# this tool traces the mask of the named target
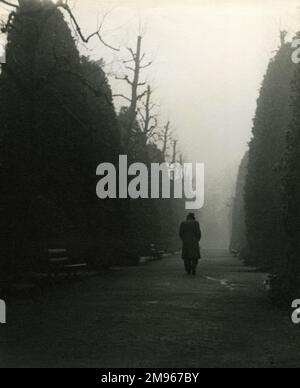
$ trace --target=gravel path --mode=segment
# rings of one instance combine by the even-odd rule
[[[285,313],[272,307],[265,292],[263,284],[264,276],[244,267],[237,259],[211,253],[202,261],[196,278],[188,277],[183,272],[181,260],[177,257],[169,257],[160,262],[147,264],[134,268],[116,268],[100,276],[83,279],[76,283],[60,285],[55,290],[42,295],[10,301],[8,308],[8,325],[0,325],[0,367],[196,367],[300,367],[300,336],[299,327],[291,325],[290,310]]]

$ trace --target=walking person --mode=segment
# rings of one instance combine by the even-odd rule
[[[181,224],[180,229],[180,237],[183,243],[182,254],[182,259],[184,260],[185,268],[187,274],[195,276],[199,260],[201,257],[199,244],[201,240],[202,235],[199,222],[196,219],[194,214],[191,213],[187,216],[187,220]]]

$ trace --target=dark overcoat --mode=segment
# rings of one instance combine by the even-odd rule
[[[193,259],[200,259],[201,257],[199,244],[201,240],[202,235],[199,222],[194,220],[190,220],[182,223],[180,227],[180,237],[183,243],[182,256],[182,260]]]

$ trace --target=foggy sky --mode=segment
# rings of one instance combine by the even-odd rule
[[[106,19],[103,27],[104,37],[109,43],[121,48],[120,54],[115,54],[94,42],[88,46],[95,49],[89,54],[94,58],[104,57],[107,63],[114,63],[106,69],[124,76],[124,68],[119,60],[127,57],[126,46],[134,47],[136,35],[141,32],[144,37],[144,49],[149,59],[154,61],[154,65],[144,73],[145,77],[155,88],[155,99],[160,105],[162,121],[170,119],[177,134],[181,149],[187,161],[206,162],[206,206],[203,213],[205,246],[227,247],[230,236],[230,203],[234,194],[237,169],[246,149],[251,136],[252,122],[255,112],[258,93],[270,58],[279,45],[279,31],[284,28],[290,32],[290,37],[297,31],[300,24],[300,14],[297,7],[300,3],[294,0],[217,0],[176,1],[118,0],[111,1],[93,0],[78,0],[75,9],[86,32],[90,32],[107,11],[112,11]],[[113,88],[118,92],[121,87],[125,95],[128,90],[126,85],[118,83],[111,78]],[[119,106],[125,102],[117,99],[115,104]]]
[[[296,32],[300,23],[299,1],[292,0],[110,0],[78,0],[73,2],[75,15],[86,35],[94,31],[106,12],[111,11],[105,19],[102,30],[103,36],[108,43],[121,48],[120,54],[104,47],[96,40],[91,41],[86,48],[81,45],[82,52],[96,59],[104,58],[108,65],[106,70],[124,76],[123,59],[128,57],[127,46],[134,47],[137,34],[141,33],[144,37],[144,50],[147,54],[147,58],[154,61],[154,65],[144,72],[144,78],[155,87],[155,101],[160,104],[161,122],[170,119],[176,132],[180,147],[187,161],[206,162],[206,185],[207,206],[215,209],[215,214],[211,214],[211,225],[206,229],[219,230],[214,238],[218,238],[220,247],[228,244],[229,232],[230,207],[226,207],[233,195],[237,170],[250,138],[253,118],[260,86],[270,58],[279,45],[279,29],[287,29],[292,34]],[[110,80],[115,92],[128,92],[127,86],[116,82],[112,76]],[[117,108],[126,103],[118,99],[116,103]],[[212,205],[212,199],[218,203]]]
[[[156,87],[156,100],[161,106],[162,117],[172,121],[187,159],[206,162],[215,173],[227,166],[236,166],[246,149],[249,138],[259,90],[269,60],[279,45],[279,30],[284,28],[294,33],[300,20],[300,13],[297,13],[297,1],[293,0],[230,0],[199,0],[195,1],[177,0],[139,0],[112,0],[108,1],[96,0],[77,0],[75,11],[86,33],[91,32],[106,11],[112,11],[106,18],[103,29],[105,39],[117,47],[121,47],[121,52],[116,54],[103,47],[95,41],[89,44],[90,55],[95,58],[103,57],[108,64],[114,61],[113,70],[120,75],[124,75],[124,68],[118,60],[127,56],[124,47],[134,46],[136,34],[141,30],[144,37],[144,49],[150,60],[154,60],[154,65],[145,72],[145,78]],[[113,86],[119,90],[119,85],[111,79]],[[117,105],[124,103],[118,99]]]

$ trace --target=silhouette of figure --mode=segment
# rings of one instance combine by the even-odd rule
[[[184,260],[186,272],[190,275],[196,275],[196,271],[199,260],[201,257],[199,244],[201,240],[202,235],[199,222],[196,221],[194,214],[190,213],[187,217],[187,220],[181,224],[180,229],[180,237],[183,243],[182,255],[182,259]]]

